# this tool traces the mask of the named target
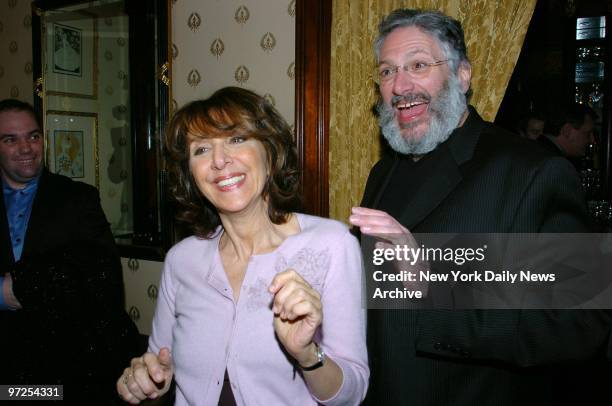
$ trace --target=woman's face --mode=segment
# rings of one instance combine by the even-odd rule
[[[244,213],[259,207],[265,207],[265,202],[262,195],[268,176],[268,167],[266,150],[262,143],[254,138],[237,135],[227,137],[215,138],[194,138],[189,145],[189,162],[190,170],[200,191],[217,209],[220,214],[231,214]]]

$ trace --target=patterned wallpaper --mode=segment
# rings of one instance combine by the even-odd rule
[[[262,94],[270,100],[291,125],[294,119],[295,31],[295,0],[173,0],[172,20],[173,32],[173,95],[176,105],[180,106],[194,99],[207,97],[218,88],[230,85],[244,87]]]
[[[161,277],[162,263],[158,262],[129,258],[122,258],[124,284],[126,293],[126,309],[129,315],[138,328],[141,334],[151,335],[151,325],[155,309],[159,283]]]
[[[29,0],[0,0],[0,99],[9,98],[18,98],[29,102],[33,102],[32,79],[31,8]]]

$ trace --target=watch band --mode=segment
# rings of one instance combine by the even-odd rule
[[[317,369],[323,366],[326,356],[322,348],[315,342],[314,343],[316,350],[317,361],[314,365],[304,367],[298,363],[298,367],[303,371],[312,371]]]

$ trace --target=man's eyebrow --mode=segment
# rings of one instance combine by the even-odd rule
[[[0,133],[0,139],[3,139],[9,137],[17,137],[18,135],[19,134],[7,133]],[[42,131],[38,128],[28,132],[27,135],[32,135],[38,133],[40,134],[41,132]]]
[[[419,55],[433,56],[432,52],[429,50],[425,48],[418,48],[409,51],[403,54],[403,57],[413,57]],[[388,64],[388,65],[392,65],[392,63],[385,59],[381,59],[379,63],[379,65]]]

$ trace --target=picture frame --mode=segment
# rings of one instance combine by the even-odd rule
[[[98,126],[98,117],[97,113],[48,110],[46,116],[46,126],[45,153],[47,165],[50,172],[63,175],[99,188]]]
[[[82,77],[83,70],[82,55],[82,30],[78,28],[55,23],[53,26],[53,39],[52,70],[54,73],[66,75]]]
[[[83,16],[79,18],[54,21],[45,24],[43,30],[44,44],[44,77],[43,81],[46,95],[93,99],[98,99],[98,36],[97,19]]]

